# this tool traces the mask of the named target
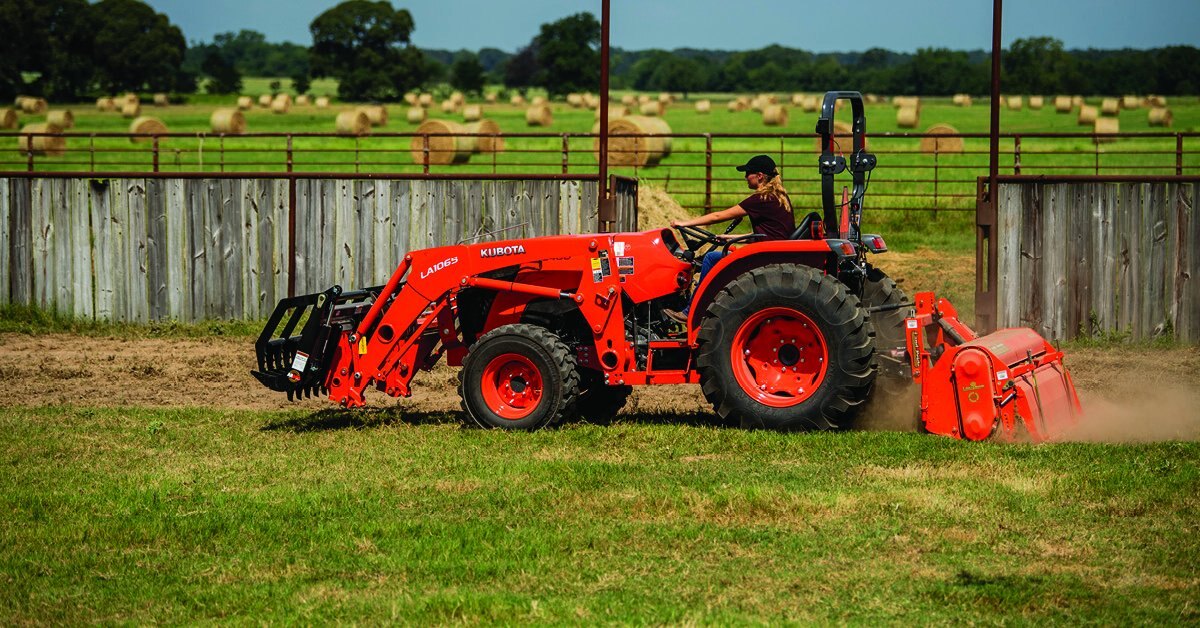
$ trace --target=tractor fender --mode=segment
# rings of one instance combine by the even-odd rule
[[[758,243],[734,248],[710,270],[696,290],[690,306],[687,325],[689,344],[695,346],[700,326],[707,308],[725,286],[743,273],[770,264],[795,264],[818,268],[827,273],[836,271],[837,257],[827,240],[779,240]]]

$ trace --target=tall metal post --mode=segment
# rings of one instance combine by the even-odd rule
[[[1000,101],[1000,85],[1002,38],[1002,0],[993,0],[990,117],[990,138],[989,171],[986,198],[981,194],[977,196],[976,218],[976,326],[983,334],[991,331],[997,326],[997,253],[995,227],[997,222],[998,200],[997,180],[999,165]]]
[[[598,167],[598,231],[605,231],[616,217],[609,189],[608,162],[609,89],[609,60],[610,0],[602,0],[600,64],[600,102]]]

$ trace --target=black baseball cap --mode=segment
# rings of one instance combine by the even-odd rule
[[[773,159],[769,155],[761,154],[750,158],[746,164],[735,167],[739,171],[749,173],[759,173],[772,175],[776,173],[776,165]]]

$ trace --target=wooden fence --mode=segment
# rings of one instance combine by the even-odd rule
[[[406,251],[466,241],[516,239],[548,234],[596,232],[599,219],[597,179],[557,177],[527,178],[323,178],[281,174],[267,177],[142,175],[115,177],[18,176],[0,179],[0,302],[33,305],[83,318],[140,322],[154,320],[263,319],[290,287],[299,294],[322,290],[336,283],[349,288],[384,284]],[[632,202],[618,195],[616,225],[636,224],[636,185]]]
[[[1038,177],[1002,177],[999,182],[994,242],[996,267],[994,299],[997,327],[1029,326],[1050,339],[1070,339],[1081,335],[1112,334],[1143,340],[1166,336],[1185,343],[1200,342],[1200,221],[1195,204],[1200,190],[1200,177],[1176,177],[1121,180],[1049,179]]]

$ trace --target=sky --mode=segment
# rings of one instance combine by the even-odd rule
[[[914,52],[919,48],[938,47],[959,50],[990,49],[992,4],[990,0],[848,0],[829,2],[805,0],[611,0],[611,45],[629,50],[691,48],[746,50],[777,44],[816,52],[861,51],[876,46],[899,52]],[[1051,36],[1062,40],[1066,48],[1152,48],[1170,45],[1200,46],[1200,0],[1007,0],[1003,5],[1003,40],[1005,47],[1018,37]],[[412,42],[420,48],[477,50],[488,46],[511,52],[529,43],[541,24],[586,10],[600,18],[601,0],[392,0],[393,7],[409,9],[416,24]],[[145,0],[182,29],[188,41],[211,41],[214,34],[248,29],[262,32],[270,42],[312,43],[308,26],[318,14],[339,3],[334,0]]]

